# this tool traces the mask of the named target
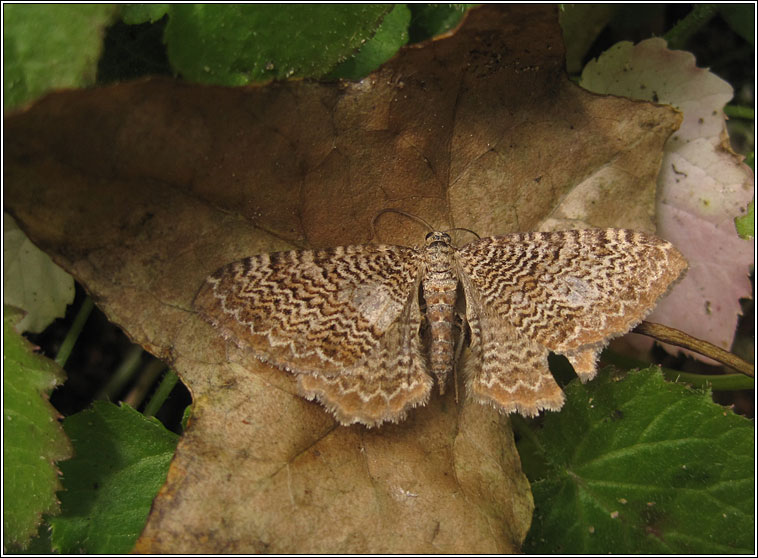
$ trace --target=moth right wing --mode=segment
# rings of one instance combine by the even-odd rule
[[[522,233],[482,239],[471,243],[456,253],[469,307],[481,325],[478,333],[472,325],[472,347],[480,340],[481,370],[469,379],[470,387],[481,400],[491,399],[502,408],[533,415],[541,408],[555,409],[561,406],[563,397],[547,369],[547,353],[553,351],[566,356],[583,382],[595,376],[597,355],[609,339],[624,334],[641,321],[688,265],[683,257],[670,243],[648,234],[622,229],[588,229],[567,231]],[[513,401],[513,395],[523,394],[522,401]]]
[[[463,369],[468,393],[476,402],[491,405],[505,413],[517,412],[528,417],[537,415],[541,409],[560,410],[564,401],[564,394],[554,379],[548,367],[548,349],[519,332],[505,319],[483,305],[476,288],[468,277],[460,275],[466,297],[466,318],[471,334],[469,350]]]

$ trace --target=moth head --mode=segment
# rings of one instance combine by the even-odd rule
[[[441,243],[447,245],[451,245],[451,237],[447,233],[438,231],[434,231],[427,234],[425,238],[425,242],[427,247],[428,247],[436,243]]]

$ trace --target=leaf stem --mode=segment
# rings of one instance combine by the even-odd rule
[[[155,392],[146,405],[143,414],[148,417],[153,416],[156,414],[168,397],[179,379],[175,372],[171,369],[168,369]]]
[[[642,321],[633,331],[640,334],[647,335],[664,342],[691,350],[717,361],[747,376],[754,378],[754,366],[731,353],[706,341],[695,338],[679,330],[660,324]]]
[[[141,358],[143,351],[139,345],[134,345],[128,352],[116,371],[97,395],[96,399],[108,400],[112,401],[116,399],[125,386],[133,376],[140,364]]]
[[[94,306],[93,300],[88,295],[82,304],[72,325],[62,343],[55,358],[55,362],[63,369],[89,316]]]
[[[153,359],[145,366],[139,375],[136,383],[124,400],[128,404],[134,408],[139,408],[156,379],[158,378],[166,367],[166,364],[157,359]]]
[[[726,105],[724,108],[724,113],[730,118],[739,118],[751,120],[754,120],[755,116],[753,107],[749,107],[737,105]]]
[[[722,374],[712,375],[689,373],[660,366],[664,378],[673,382],[683,382],[699,388],[708,388],[718,391],[734,391],[754,388],[754,380],[742,374]],[[641,368],[650,367],[649,363],[619,354],[612,351],[605,351],[602,355],[602,361],[609,363],[624,369]]]
[[[709,21],[716,14],[718,9],[716,4],[696,4],[690,12],[682,19],[677,22],[663,37],[668,42],[668,47],[672,50],[680,49],[684,47],[688,39]]]

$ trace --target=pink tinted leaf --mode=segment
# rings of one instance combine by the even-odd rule
[[[670,104],[683,112],[683,125],[666,143],[664,157],[658,181],[657,218],[658,234],[675,244],[690,262],[688,274],[658,306],[647,319],[674,327],[726,349],[730,349],[740,310],[739,298],[752,296],[748,274],[753,261],[753,243],[738,237],[733,218],[742,215],[753,196],[753,173],[731,149],[726,131],[723,107],[734,95],[731,86],[707,70],[696,67],[694,56],[688,52],[668,50],[663,39],[650,39],[635,45],[627,42],[619,43],[584,68],[581,85],[595,92],[612,94]]]

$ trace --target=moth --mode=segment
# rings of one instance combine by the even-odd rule
[[[435,381],[441,394],[456,363],[456,311],[469,342],[469,352],[462,370],[468,396],[503,412],[534,416],[542,409],[559,410],[565,397],[548,369],[547,356],[550,351],[566,356],[583,382],[595,376],[597,355],[611,338],[624,334],[640,322],[688,265],[675,246],[650,234],[622,229],[589,229],[521,233],[478,239],[457,250],[447,232],[430,232],[421,248],[387,245],[359,245],[256,255],[221,267],[206,279],[193,304],[203,318],[218,329],[225,338],[250,351],[261,360],[295,375],[300,395],[323,404],[343,425],[361,423],[369,427],[402,420],[410,409],[428,403]]]

